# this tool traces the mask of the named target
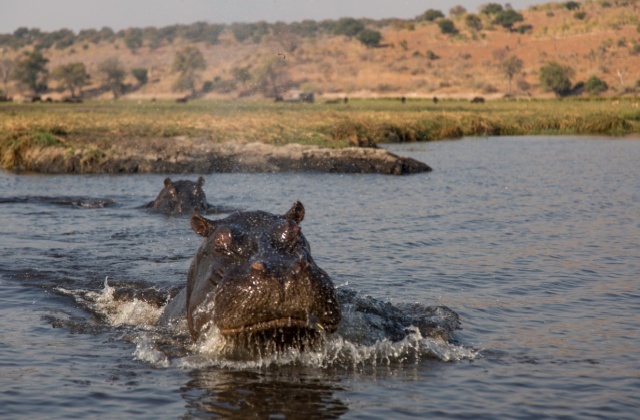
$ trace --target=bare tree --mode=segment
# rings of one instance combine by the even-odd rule
[[[511,95],[511,86],[513,77],[521,72],[523,67],[523,61],[519,58],[515,56],[510,56],[500,63],[500,68],[502,72],[506,75],[508,79],[509,87],[508,94]]]
[[[302,42],[302,38],[298,34],[294,33],[288,25],[282,22],[279,22],[274,25],[273,30],[273,35],[276,40],[282,47],[286,53],[293,53],[298,47]]]
[[[76,90],[82,97],[82,87],[88,84],[90,77],[83,62],[76,62],[58,66],[52,71],[52,78],[56,79],[68,89],[69,89],[72,98],[76,98]]]
[[[15,64],[12,60],[8,59],[2,59],[0,62],[0,79],[2,80],[4,88],[4,95],[7,96],[9,95],[8,84],[11,79]]]
[[[43,56],[41,52],[34,50],[26,55],[24,59],[17,61],[13,74],[13,78],[18,81],[19,84],[31,90],[34,96],[38,95],[47,90],[47,80],[49,73],[47,67],[49,60]]]
[[[283,92],[290,83],[290,79],[289,74],[286,68],[287,66],[286,60],[279,57],[274,57],[264,60],[255,70],[254,75],[254,79],[265,96],[271,96],[275,98],[281,97]]]
[[[118,99],[123,91],[123,82],[126,75],[126,71],[117,58],[110,58],[102,62],[99,66],[99,71],[103,74],[105,82],[111,92],[112,92],[114,99]]]
[[[203,55],[198,48],[190,46],[180,51],[175,54],[172,70],[174,73],[178,73],[178,78],[172,88],[177,91],[191,90],[193,96],[196,94],[196,83],[199,79],[199,71],[206,69],[207,65]]]

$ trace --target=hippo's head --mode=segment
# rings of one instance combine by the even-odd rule
[[[202,188],[205,182],[203,177],[199,177],[196,182],[183,180],[172,182],[170,178],[164,179],[164,187],[154,201],[149,203],[146,207],[169,214],[192,213],[205,213],[210,206],[207,202],[205,194]]]
[[[273,337],[283,342],[294,336],[308,335],[313,336],[319,331],[334,332],[341,317],[340,308],[332,282],[328,275],[316,265],[311,255],[309,245],[301,231],[299,225],[304,216],[304,206],[297,201],[285,215],[276,215],[262,211],[236,212],[224,219],[213,221],[194,214],[191,220],[193,231],[205,238],[192,262],[188,275],[187,288],[187,316],[190,333],[194,340],[213,324],[227,339],[251,336]]]

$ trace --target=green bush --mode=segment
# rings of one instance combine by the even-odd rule
[[[533,26],[529,24],[523,24],[525,25],[521,25],[516,28],[516,31],[521,34],[531,33],[533,30]]]
[[[569,1],[565,3],[564,2],[564,7],[568,10],[576,10],[580,8],[580,4],[574,1]]]
[[[587,81],[585,85],[585,89],[588,93],[593,94],[598,94],[604,92],[608,90],[608,86],[606,82],[595,76],[591,76]]]
[[[559,96],[563,96],[567,94],[571,91],[571,77],[575,75],[575,70],[569,66],[563,65],[552,61],[540,68],[540,80],[542,85],[555,93]]]
[[[422,18],[424,20],[432,22],[440,18],[444,18],[446,16],[440,10],[430,9],[423,13]]]
[[[203,83],[202,90],[204,93],[208,93],[214,90],[214,82],[212,81],[206,81]]]
[[[587,15],[586,12],[582,11],[578,12],[577,11],[574,15],[574,18],[579,20],[583,20],[586,16]]]
[[[367,47],[370,48],[378,47],[382,38],[381,33],[377,31],[368,29],[362,29],[356,36],[357,40],[359,41]]]
[[[517,12],[512,9],[508,9],[497,13],[492,23],[500,25],[509,30],[512,30],[513,25],[518,22],[522,22],[524,19],[523,15]]]
[[[449,19],[440,19],[442,20],[438,21],[438,25],[440,29],[443,34],[455,34],[458,32],[453,21]]]
[[[131,72],[135,79],[142,85],[147,83],[148,81],[148,72],[146,68],[135,68],[131,70]]]
[[[340,18],[336,23],[333,32],[337,35],[344,35],[350,38],[354,37],[360,32],[364,30],[365,28],[363,23],[355,19],[351,18]]]
[[[465,18],[465,23],[467,27],[471,30],[475,31],[479,31],[483,28],[482,21],[479,16],[478,16],[474,14],[467,14]]]
[[[440,57],[431,50],[427,50],[425,56],[426,54],[426,58],[430,60],[436,60],[440,58]]]
[[[504,9],[502,5],[495,3],[489,3],[481,7],[480,12],[487,15],[496,14],[497,14],[503,11]]]

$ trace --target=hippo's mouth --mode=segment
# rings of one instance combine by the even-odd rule
[[[275,319],[237,327],[219,328],[220,333],[226,336],[236,336],[257,333],[262,333],[272,331],[276,332],[283,329],[292,330],[317,332],[322,331],[332,333],[337,329],[337,325],[331,325],[322,323],[315,316],[308,319],[298,319],[290,317],[285,318]]]

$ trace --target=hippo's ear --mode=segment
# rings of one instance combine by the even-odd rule
[[[197,181],[197,183],[196,181],[197,186],[202,187],[205,183],[204,177],[200,176]]]
[[[284,216],[287,218],[292,220],[298,224],[304,219],[305,211],[303,204],[299,201],[296,201],[291,208]]]
[[[214,231],[215,227],[215,222],[202,217],[196,214],[191,217],[191,226],[194,232],[203,237],[207,237]]]

